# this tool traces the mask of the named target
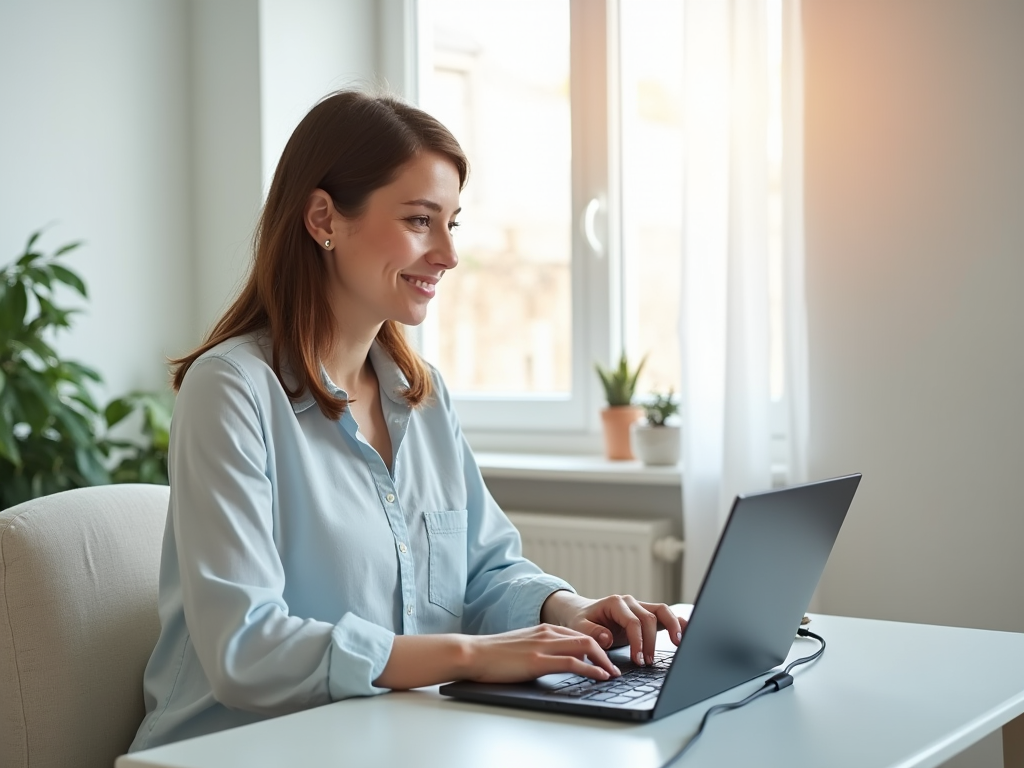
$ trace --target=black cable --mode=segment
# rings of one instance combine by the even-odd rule
[[[801,626],[797,631],[798,636],[805,637],[809,637],[816,640],[820,643],[820,647],[817,652],[809,656],[800,658],[790,663],[785,669],[785,673],[790,673],[792,669],[799,665],[809,663],[820,657],[824,652],[826,645],[824,638]]]
[[[820,642],[820,647],[814,654],[800,658],[790,663],[783,672],[777,673],[766,680],[763,687],[739,701],[716,705],[709,708],[704,714],[697,730],[683,745],[678,752],[665,763],[661,768],[668,768],[682,758],[683,756],[701,735],[711,715],[721,711],[726,711],[743,707],[763,695],[776,692],[793,684],[793,678],[790,673],[796,666],[812,662],[823,654],[826,644],[824,638],[802,627],[797,630],[798,636],[812,638]]]

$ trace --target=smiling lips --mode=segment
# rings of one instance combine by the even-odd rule
[[[439,278],[427,277],[420,277],[404,275],[402,277],[419,292],[423,295],[430,297],[435,296],[436,284]]]

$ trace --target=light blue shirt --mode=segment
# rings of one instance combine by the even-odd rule
[[[394,453],[391,471],[361,434],[349,410],[337,422],[325,418],[310,395],[292,402],[270,368],[269,339],[254,335],[226,341],[200,357],[189,369],[177,398],[170,439],[170,502],[162,556],[159,592],[160,637],[144,674],[146,716],[130,749],[138,750],[347,698],[385,692],[373,684],[388,662],[394,636],[445,632],[496,633],[537,624],[543,602],[554,590],[572,588],[522,557],[519,535],[488,493],[440,378],[434,371],[435,396],[419,409],[410,409],[400,394],[408,382],[390,357],[375,343],[369,355],[380,384],[381,402]],[[331,393],[346,395],[323,376]]]

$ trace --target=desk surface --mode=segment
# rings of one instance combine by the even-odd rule
[[[927,768],[938,765],[1024,712],[1024,634],[888,622],[817,615],[810,627],[827,639],[828,649],[818,662],[795,669],[795,686],[736,710],[713,716],[703,736],[678,766],[774,766],[817,765],[835,768]],[[736,700],[761,687],[757,680],[653,723],[638,725],[456,702],[430,688],[341,702],[119,758],[115,768],[255,768],[332,765],[459,768],[514,766],[563,768],[617,765],[655,768],[663,764],[694,731],[705,709],[713,703]],[[814,641],[798,640],[791,658],[814,651]]]

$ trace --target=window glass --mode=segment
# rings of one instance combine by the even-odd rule
[[[423,355],[439,367],[454,394],[550,395],[571,392],[571,254],[572,250],[570,97],[569,90],[569,12],[567,0],[518,0],[513,4],[496,0],[433,0],[422,5],[421,23],[428,25],[428,64],[421,73],[420,104],[453,131],[471,161],[470,181],[462,196],[463,211],[455,239],[460,265],[444,276],[422,332]]]
[[[681,376],[678,334],[682,234],[684,121],[682,111],[684,4],[673,0],[632,0],[620,4],[622,149],[623,273],[624,336],[630,356],[637,362],[644,353],[649,355],[639,387],[642,392],[672,388],[678,393]],[[765,0],[768,19],[767,61],[769,125],[766,139],[769,159],[768,187],[765,191],[769,228],[769,369],[772,400],[779,401],[784,395],[782,228],[781,6],[779,0]]]
[[[622,145],[623,318],[626,349],[636,363],[644,354],[648,357],[638,388],[638,394],[671,388],[678,393],[681,379],[678,337],[683,197],[683,130],[682,107],[683,60],[680,42],[683,38],[683,4],[673,0],[633,0],[620,6]]]

